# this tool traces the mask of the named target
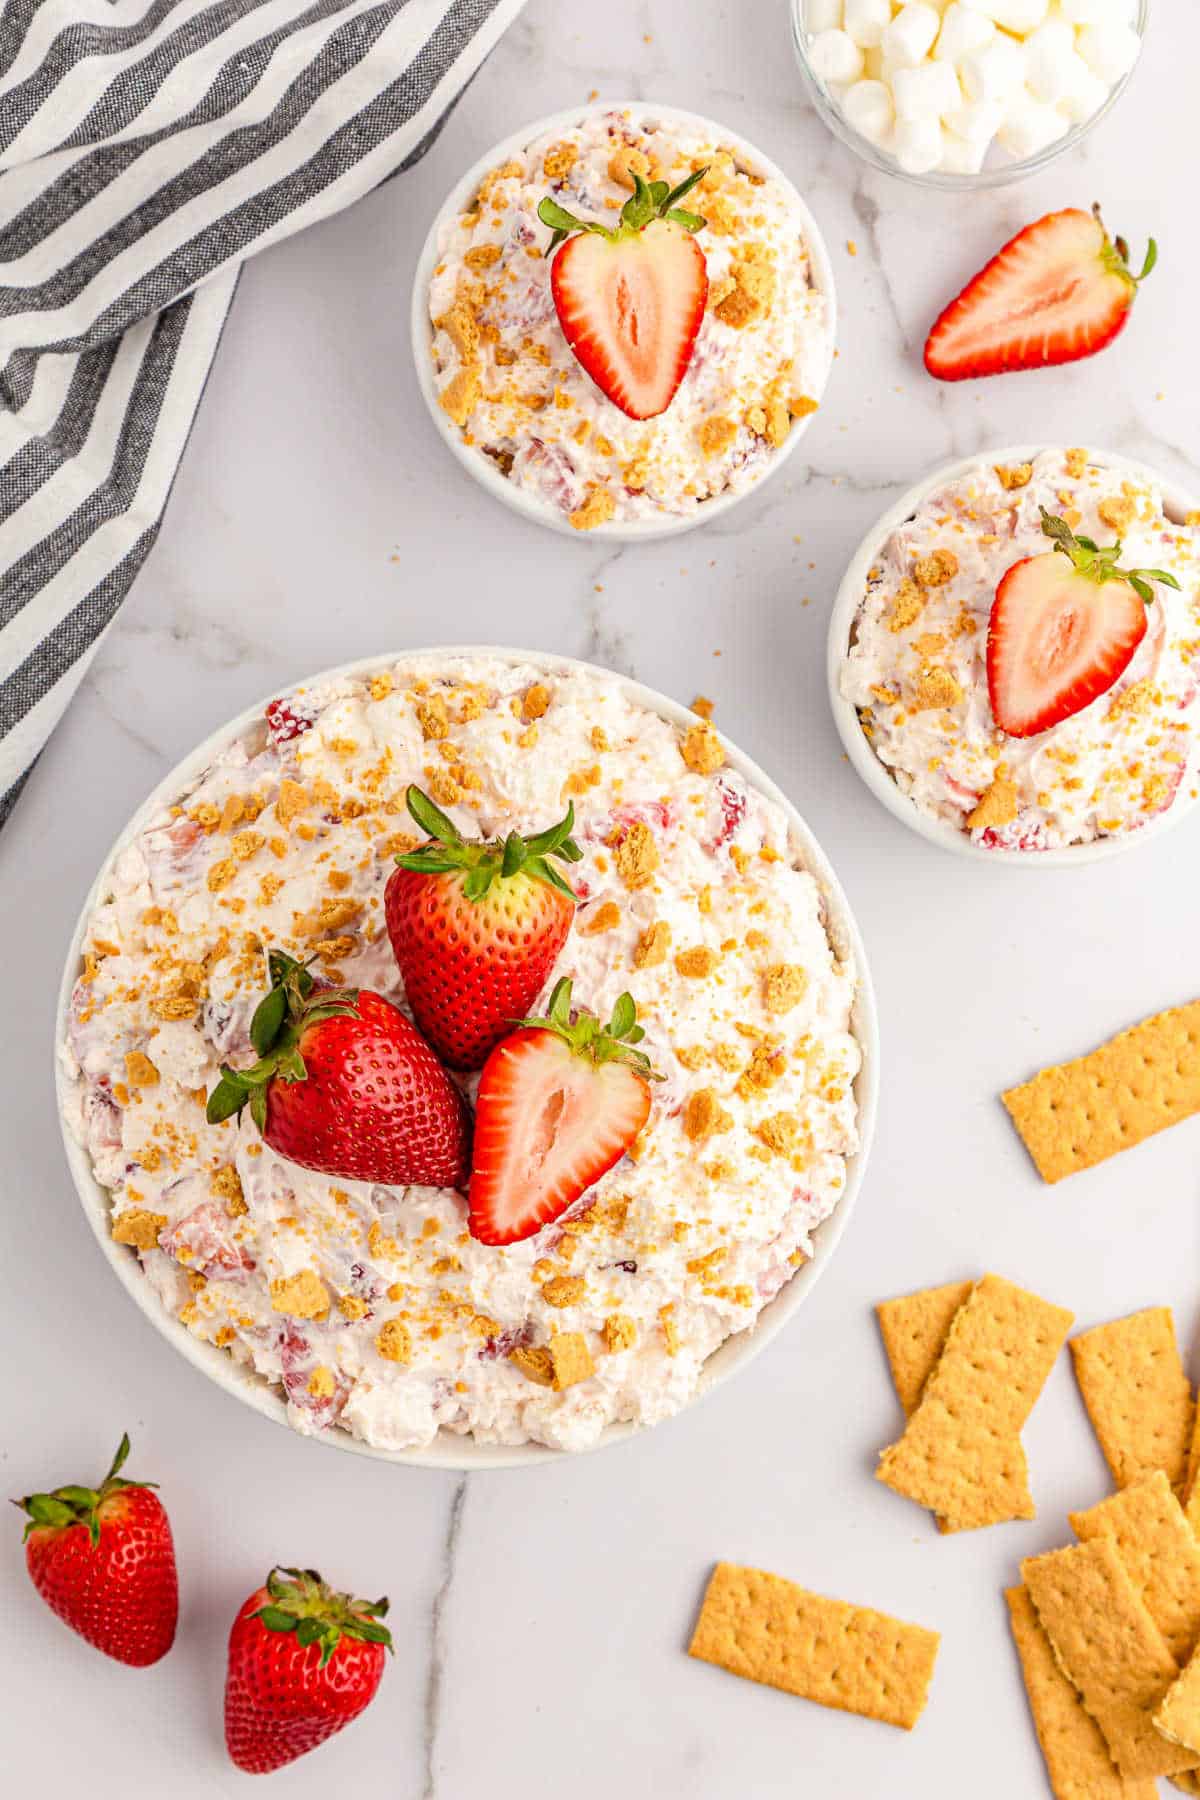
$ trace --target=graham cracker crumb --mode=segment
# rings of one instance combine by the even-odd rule
[[[548,1304],[557,1308],[563,1308],[576,1304],[584,1298],[586,1291],[586,1281],[584,1277],[576,1275],[555,1277],[545,1282],[541,1289],[542,1296]]]
[[[215,1171],[210,1179],[210,1191],[225,1201],[225,1210],[230,1217],[242,1216],[248,1212],[248,1207],[244,1197],[243,1186],[236,1167],[227,1163]]]
[[[131,1087],[150,1087],[159,1083],[160,1077],[158,1069],[148,1057],[140,1051],[132,1051],[125,1055],[124,1062],[127,1081]]]
[[[529,721],[541,719],[547,711],[551,703],[552,696],[549,687],[542,683],[535,683],[526,692],[522,700],[522,713],[524,718]]]
[[[732,1127],[732,1118],[721,1107],[715,1090],[707,1088],[698,1090],[688,1096],[682,1111],[682,1127],[685,1137],[694,1142],[701,1142]]]
[[[634,948],[632,958],[633,966],[638,969],[656,967],[665,962],[670,948],[671,934],[669,925],[664,921],[656,921],[642,932]]]
[[[711,415],[703,420],[697,431],[697,435],[701,450],[706,455],[717,455],[726,450],[736,437],[738,428],[736,421],[719,415]]]
[[[1065,451],[1064,461],[1068,474],[1074,478],[1081,478],[1087,469],[1088,457],[1086,449],[1080,448],[1071,448]]]
[[[375,1339],[375,1347],[380,1356],[386,1360],[407,1365],[411,1358],[412,1344],[411,1335],[406,1324],[398,1318],[392,1318],[385,1322]]]
[[[949,707],[959,703],[963,697],[962,687],[946,668],[931,666],[922,670],[910,708],[912,712]]]
[[[602,1327],[606,1350],[611,1354],[618,1354],[632,1347],[636,1341],[636,1328],[633,1321],[626,1315],[618,1313],[607,1315]]]
[[[1017,816],[1019,810],[1018,789],[1008,775],[1003,764],[999,764],[990,786],[984,791],[974,809],[968,814],[966,822],[969,829],[978,830],[1002,827],[1012,822]]]
[[[568,515],[568,521],[573,528],[580,531],[591,530],[607,522],[614,516],[616,508],[614,498],[610,491],[602,485],[593,483],[589,486],[586,498],[582,506]]]
[[[954,552],[939,548],[926,557],[918,559],[914,566],[914,575],[918,584],[926,588],[935,588],[946,585],[957,573],[959,565]]]
[[[167,1215],[139,1208],[131,1208],[114,1218],[111,1228],[111,1236],[114,1242],[134,1247],[140,1250],[149,1250],[157,1247],[159,1235],[167,1223]]]
[[[680,744],[680,752],[685,765],[694,772],[703,775],[711,774],[725,764],[725,753],[721,740],[712,725],[705,720],[688,730]]]
[[[455,424],[464,429],[477,401],[480,389],[480,376],[478,368],[471,366],[458,370],[439,394],[439,406]]]
[[[1031,479],[1033,470],[1032,463],[1028,462],[1011,466],[995,465],[995,473],[1002,487],[1007,491],[1017,490],[1027,485]]]
[[[659,852],[652,833],[645,821],[635,820],[610,845],[619,877],[628,888],[635,890],[648,885],[660,864]]]
[[[557,180],[567,176],[578,158],[579,152],[578,146],[566,141],[560,141],[551,146],[545,153],[543,160],[543,170],[546,176],[552,180]]]
[[[609,179],[632,193],[634,189],[634,183],[630,170],[634,171],[643,178],[647,178],[650,170],[649,158],[641,151],[623,146],[612,154],[607,169]]]
[[[290,1277],[279,1277],[270,1282],[272,1310],[294,1317],[320,1319],[328,1313],[330,1302],[328,1292],[314,1270],[306,1269]]]
[[[682,976],[689,978],[706,978],[714,972],[719,964],[720,958],[717,952],[706,946],[693,946],[677,952],[674,961],[675,970]]]
[[[1136,508],[1134,502],[1126,496],[1108,497],[1101,500],[1098,506],[1098,515],[1103,522],[1123,537],[1136,518]]]
[[[336,1390],[336,1383],[333,1371],[327,1365],[318,1365],[312,1372],[306,1385],[308,1393],[315,1398],[322,1399],[332,1398]]]
[[[808,976],[802,966],[778,963],[767,968],[763,975],[763,1001],[766,1011],[774,1015],[783,1015],[790,1011],[803,999],[808,987]]]
[[[592,909],[579,927],[581,934],[588,936],[604,934],[616,928],[620,923],[621,917],[619,909],[612,901],[605,901],[598,907]]]

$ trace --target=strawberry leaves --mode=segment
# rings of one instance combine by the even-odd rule
[[[251,1615],[271,1633],[293,1633],[302,1649],[318,1643],[321,1647],[320,1668],[328,1664],[343,1637],[381,1645],[391,1652],[394,1648],[390,1631],[378,1621],[386,1615],[390,1604],[386,1597],[374,1602],[364,1602],[328,1588],[317,1571],[278,1567],[271,1570],[264,1585],[270,1601]]]
[[[582,852],[571,836],[574,825],[573,803],[569,803],[566,815],[557,824],[526,839],[512,831],[504,840],[489,843],[465,840],[451,819],[417,786],[408,787],[406,801],[410,815],[430,841],[415,851],[395,858],[400,867],[419,874],[463,873],[463,895],[473,903],[484,899],[498,879],[510,880],[522,874],[553,887],[573,901],[576,897],[572,888],[552,864],[551,857],[570,863],[581,861]]]
[[[272,985],[257,1007],[250,1024],[250,1040],[260,1060],[243,1071],[222,1064],[219,1081],[206,1102],[206,1120],[213,1125],[240,1114],[248,1103],[253,1121],[261,1133],[266,1127],[268,1086],[273,1079],[294,1082],[306,1080],[307,1070],[298,1045],[305,1032],[324,1020],[341,1016],[358,1016],[358,990],[318,987],[307,966],[278,949],[270,951],[267,962]]]
[[[547,252],[551,255],[565,239],[579,231],[595,233],[613,242],[636,235],[655,219],[667,219],[694,233],[705,228],[706,220],[701,216],[681,208],[678,203],[708,174],[707,166],[693,172],[673,189],[664,181],[658,180],[648,183],[633,169],[628,170],[634,184],[633,196],[623,205],[618,226],[610,228],[598,222],[579,219],[548,196],[538,207],[538,217],[553,233]]]
[[[649,1057],[636,1047],[646,1035],[637,1021],[636,1005],[628,991],[619,996],[607,1025],[587,1009],[572,1010],[572,980],[564,977],[557,982],[552,992],[546,1016],[527,1018],[518,1022],[518,1028],[546,1029],[553,1032],[566,1042],[574,1054],[588,1058],[596,1063],[619,1062],[629,1065],[646,1079],[664,1079],[653,1070]]]
[[[1125,581],[1148,606],[1155,598],[1151,583],[1157,581],[1179,592],[1179,581],[1169,572],[1152,568],[1125,570],[1118,566],[1122,548],[1121,540],[1110,546],[1100,547],[1089,537],[1075,535],[1066,522],[1042,507],[1040,511],[1042,532],[1051,539],[1055,551],[1067,556],[1078,573],[1100,585],[1110,581]]]
[[[46,1493],[35,1493],[13,1502],[28,1515],[24,1538],[40,1527],[60,1529],[79,1524],[86,1526],[93,1548],[99,1543],[100,1529],[98,1510],[104,1501],[121,1490],[138,1487],[153,1488],[155,1483],[129,1481],[119,1476],[131,1448],[128,1434],[124,1434],[107,1473],[97,1490],[76,1485],[65,1485]]]

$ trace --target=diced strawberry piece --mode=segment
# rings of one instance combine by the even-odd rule
[[[944,310],[929,333],[924,358],[927,371],[937,379],[952,381],[1069,362],[1095,354],[1110,344],[1125,326],[1140,283],[1152,270],[1158,253],[1152,239],[1140,276],[1132,275],[1123,239],[1110,240],[1097,211],[1091,214],[1078,209],[1067,209],[1043,217],[1013,237]]]
[[[272,742],[277,746],[293,740],[310,730],[316,719],[316,710],[297,695],[293,694],[271,700],[265,708],[265,717]]]
[[[160,1235],[160,1247],[190,1273],[199,1273],[207,1279],[232,1280],[244,1279],[256,1266],[255,1260],[233,1235],[233,1222],[218,1203],[205,1201]]]
[[[716,785],[721,815],[721,824],[715,836],[706,846],[713,854],[732,840],[746,815],[747,803],[745,792],[735,789],[724,780],[719,778]]]

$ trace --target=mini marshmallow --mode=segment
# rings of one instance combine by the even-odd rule
[[[924,0],[910,0],[882,33],[881,44],[885,60],[890,62],[895,68],[916,66],[923,62],[937,37],[941,22],[940,14]]]
[[[867,50],[878,46],[884,29],[890,24],[892,16],[891,0],[845,0],[844,29],[862,49]]]
[[[994,41],[963,58],[957,69],[964,93],[968,100],[1006,100],[1024,85],[1025,62],[1023,47],[1011,39],[998,35]]]
[[[1056,103],[1070,90],[1074,65],[1080,61],[1075,52],[1075,34],[1072,26],[1060,16],[1050,18],[1026,39],[1026,84],[1035,97],[1047,103]]]
[[[1132,68],[1138,57],[1141,45],[1139,34],[1130,26],[1118,23],[1098,23],[1084,26],[1078,33],[1077,44],[1078,55],[1098,78],[1112,86]]]
[[[876,145],[882,144],[888,137],[893,126],[895,114],[892,93],[886,84],[879,81],[866,79],[855,83],[845,91],[841,103],[845,118],[861,135]]]
[[[863,73],[863,52],[843,30],[829,29],[814,36],[808,47],[809,61],[816,75],[830,85],[854,83]]]
[[[900,122],[897,126],[891,149],[901,169],[910,174],[923,174],[935,169],[940,165],[942,154],[942,130],[936,118]]]
[[[953,0],[945,12],[934,52],[935,60],[957,64],[962,57],[987,45],[996,34],[996,28],[988,18]]]
[[[803,14],[805,28],[809,34],[815,35],[828,30],[840,28],[843,22],[842,15],[843,11],[842,0],[804,0]]]
[[[972,141],[959,137],[956,133],[943,129],[941,139],[942,148],[940,166],[941,170],[947,173],[966,174],[976,174],[982,167],[988,146],[986,140]]]
[[[987,9],[987,15],[1000,27],[1022,37],[1033,31],[1043,23],[1049,10],[1049,0],[992,0]]]
[[[981,145],[985,148],[998,131],[1004,119],[1005,107],[1000,101],[976,101],[967,103],[945,117],[945,123],[950,132],[973,144]]]
[[[998,135],[999,141],[1014,158],[1021,160],[1034,156],[1063,136],[1068,128],[1066,119],[1057,108],[1038,100],[1026,90],[1012,97]]]
[[[947,62],[931,62],[916,68],[897,70],[892,83],[896,116],[901,121],[936,119],[959,108],[964,100],[954,67]]]
[[[1075,56],[1067,75],[1067,88],[1057,103],[1059,109],[1071,124],[1081,124],[1092,118],[1105,103],[1111,90],[1109,84],[1103,81],[1090,70],[1080,57]]]

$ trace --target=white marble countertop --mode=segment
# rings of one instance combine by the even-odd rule
[[[1025,1435],[1039,1520],[940,1540],[923,1514],[870,1479],[875,1455],[899,1427],[871,1309],[879,1298],[993,1268],[1094,1321],[1168,1301],[1189,1354],[1200,1349],[1198,1121],[1053,1191],[1039,1185],[996,1100],[1000,1088],[1198,990],[1195,911],[1200,819],[1113,864],[1067,871],[990,870],[931,849],[878,808],[842,759],[824,696],[824,635],[831,595],[861,532],[900,490],[947,457],[1038,437],[1125,450],[1200,488],[1194,179],[1179,163],[1200,52],[1200,9],[1164,0],[1131,91],[1083,150],[1027,185],[956,202],[871,173],[830,137],[802,100],[784,2],[532,0],[422,166],[354,208],[248,267],[158,547],[0,842],[6,997],[2,1032],[3,1491],[98,1474],[124,1426],[134,1437],[133,1471],[160,1479],[178,1536],[184,1612],[177,1650],[147,1674],[104,1662],[45,1617],[21,1570],[15,1518],[4,1532],[6,1757],[12,1789],[197,1798],[242,1791],[219,1740],[224,1636],[236,1607],[273,1560],[311,1564],[358,1591],[391,1593],[398,1651],[377,1702],[350,1734],[276,1778],[297,1799],[362,1785],[419,1800],[675,1794],[698,1800],[1039,1794],[1046,1791],[1000,1599],[1021,1556],[1066,1540],[1065,1508],[1101,1498],[1107,1477],[1063,1356]],[[857,1215],[828,1274],[797,1319],[750,1369],[695,1410],[624,1447],[542,1469],[470,1478],[367,1463],[299,1441],[235,1404],[182,1362],[132,1308],[99,1259],[65,1173],[50,1086],[51,1019],[63,948],[93,870],[136,802],[193,743],[258,696],[331,662],[391,647],[474,640],[547,648],[607,662],[681,698],[712,694],[721,725],[790,791],[832,855],[860,918],[880,995],[886,1068],[879,1134]],[[841,288],[840,358],[822,410],[788,470],[726,519],[683,540],[624,549],[552,536],[485,499],[439,445],[418,400],[406,337],[410,275],[428,220],[458,171],[520,122],[588,95],[668,100],[725,119],[785,166],[823,224]],[[923,376],[918,348],[937,308],[1010,232],[1044,210],[1096,199],[1139,254],[1153,231],[1163,258],[1118,346],[1076,369],[942,389]],[[931,1705],[911,1738],[735,1681],[681,1654],[714,1559],[739,1559],[942,1630]]]

